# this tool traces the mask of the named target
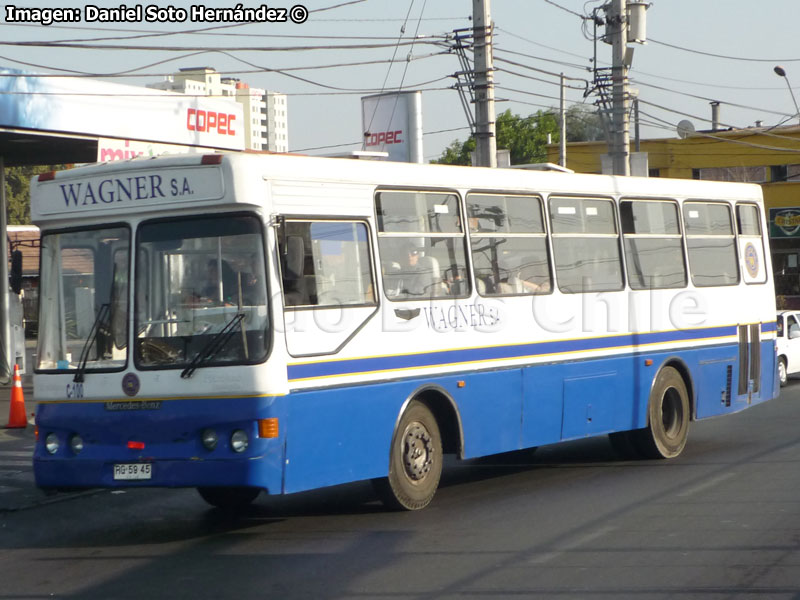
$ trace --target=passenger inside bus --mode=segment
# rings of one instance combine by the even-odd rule
[[[424,249],[410,243],[405,245],[399,260],[391,263],[386,278],[388,284],[386,292],[389,298],[415,296],[423,296],[434,297],[446,295],[447,291],[441,273],[438,260],[432,256],[426,256]]]

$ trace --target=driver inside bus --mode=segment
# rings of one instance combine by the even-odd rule
[[[187,304],[198,306],[216,305],[223,304],[227,305],[236,304],[236,273],[227,261],[212,258],[206,263],[205,280],[198,288],[192,288],[187,297]],[[220,277],[219,262],[222,266],[222,277]],[[222,283],[222,298],[220,298],[220,283]]]

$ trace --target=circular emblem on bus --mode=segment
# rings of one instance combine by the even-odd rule
[[[127,373],[122,380],[122,389],[124,393],[128,396],[135,396],[138,392],[140,388],[140,381],[137,375],[133,373]]]
[[[755,248],[752,243],[748,243],[745,248],[744,257],[745,266],[749,275],[754,278],[758,275],[759,267],[759,259]]]

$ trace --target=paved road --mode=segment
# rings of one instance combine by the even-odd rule
[[[388,513],[375,501],[368,484],[355,484],[288,497],[259,499],[253,508],[234,517],[208,508],[192,490],[140,490],[48,498],[32,507],[0,513],[0,598],[233,598],[346,598],[379,599],[524,598],[659,599],[800,598],[800,382],[793,382],[779,399],[738,414],[693,424],[687,450],[674,461],[619,461],[604,437],[540,448],[535,454],[517,453],[450,465],[432,506],[417,513]],[[32,431],[0,433],[0,461],[8,471],[18,470],[13,485],[23,489]]]

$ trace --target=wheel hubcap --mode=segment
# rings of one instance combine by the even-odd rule
[[[431,435],[425,427],[419,422],[414,422],[409,424],[404,433],[403,440],[403,463],[406,474],[412,481],[419,481],[425,478],[430,471],[434,458],[434,452]]]

